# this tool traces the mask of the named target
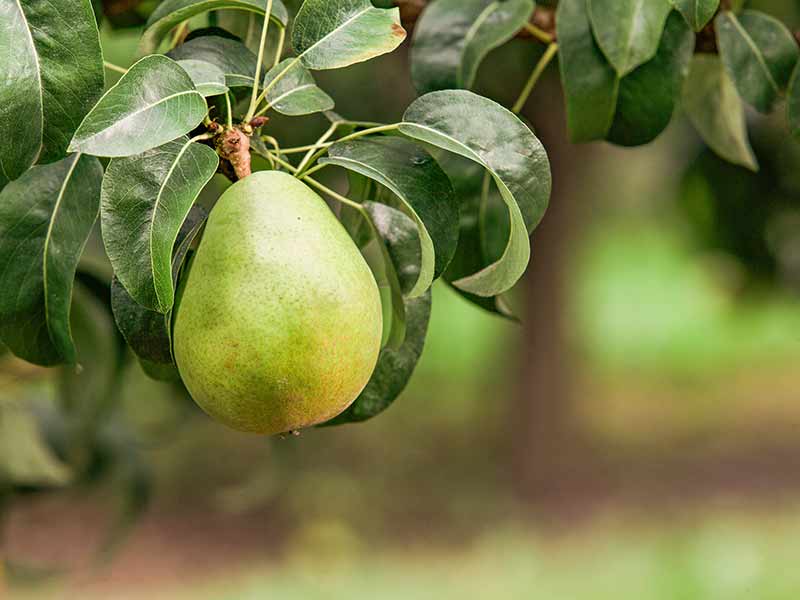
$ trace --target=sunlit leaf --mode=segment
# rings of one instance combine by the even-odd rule
[[[0,132],[3,140],[0,144],[0,190],[7,181],[15,179],[35,163],[49,163],[64,158],[69,142],[82,119],[103,91],[104,75],[98,32],[91,4],[86,0],[52,0],[48,2],[15,1],[5,0],[0,5]]]
[[[556,19],[561,77],[566,99],[567,121],[569,136],[572,142],[586,142],[605,138],[611,126],[616,109],[619,81],[615,71],[605,58],[596,43],[592,34],[585,0],[561,0],[558,6]]]
[[[266,14],[266,0],[163,0],[152,13],[147,22],[140,46],[142,53],[154,52],[169,31],[183,22],[193,17],[213,10],[230,9],[253,12],[262,16]],[[288,22],[288,12],[281,0],[273,0],[271,18],[284,27]]]
[[[123,157],[141,153],[161,145],[189,132],[201,122],[206,114],[207,106],[203,96],[196,90],[192,81],[185,71],[171,59],[161,55],[152,55],[139,60],[98,102],[85,118],[76,132],[69,149],[103,157]]]
[[[549,161],[541,143],[525,124],[511,112],[490,100],[464,90],[451,90],[430,93],[416,100],[406,112],[399,129],[403,134],[473,160],[488,169],[498,187],[509,212],[511,231],[504,254],[500,259],[474,274],[453,282],[461,289],[480,296],[495,296],[511,288],[525,271],[530,255],[529,233],[537,226],[543,216],[549,201],[551,182]]]
[[[534,8],[534,0],[438,0],[428,6],[415,26],[411,59],[412,63],[412,78],[417,91],[421,94],[436,90],[472,87],[480,64],[489,52],[514,37],[530,19]]]
[[[265,86],[283,72],[284,76],[268,91],[267,100],[272,108],[282,114],[293,116],[305,115],[330,110],[334,107],[334,101],[330,96],[317,86],[312,74],[298,62],[291,58],[283,61],[268,71],[263,82]]]
[[[73,155],[59,162],[33,168],[0,191],[0,339],[18,357],[37,364],[75,363],[75,350],[70,331],[69,319],[73,282],[78,261],[98,214],[103,171],[98,159],[80,155]]]
[[[771,16],[755,11],[747,10],[738,15],[724,10],[715,20],[720,57],[742,98],[761,112],[766,113],[771,111],[777,98],[788,85],[789,80],[800,55],[800,50],[794,37],[784,24]]]
[[[333,164],[359,173],[376,181],[390,190],[399,201],[399,206],[416,222],[421,250],[421,265],[417,280],[407,294],[413,297],[421,295],[430,287],[434,279],[442,274],[452,258],[458,242],[458,206],[448,177],[431,156],[417,144],[401,138],[387,137],[356,140],[336,144],[329,149],[329,158],[320,160],[320,164]]]
[[[108,166],[102,189],[102,227],[104,243],[116,275],[134,299],[143,306],[165,314],[173,306],[174,292],[171,268],[172,250],[181,227],[199,193],[216,171],[219,161],[217,154],[208,146],[190,141],[183,137],[136,156],[112,160]]]
[[[671,0],[674,7],[681,12],[687,23],[697,32],[701,31],[711,20],[719,8],[720,0]]]
[[[218,95],[226,93],[228,90],[225,73],[217,66],[211,63],[203,61],[190,59],[177,61],[177,64],[187,72],[198,92],[206,97]]]
[[[293,23],[292,45],[303,65],[312,70],[342,68],[392,51],[404,41],[406,32],[400,23],[399,8],[385,9],[375,8],[369,0],[305,0]]]
[[[758,169],[757,161],[748,139],[744,106],[719,57],[715,55],[697,54],[692,61],[689,75],[684,86],[683,107],[696,129],[708,146],[721,157],[731,162],[754,170]]]
[[[668,19],[659,49],[654,58],[637,68],[621,80],[615,118],[607,138],[614,143],[626,146],[634,146],[649,143],[664,131],[668,125],[679,100],[695,47],[695,36],[684,20],[677,12],[673,12]]]

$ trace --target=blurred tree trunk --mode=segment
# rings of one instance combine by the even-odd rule
[[[561,500],[575,478],[574,467],[582,464],[589,453],[583,450],[571,418],[576,368],[567,341],[566,324],[568,300],[567,281],[573,250],[580,235],[580,213],[576,204],[582,182],[586,180],[589,148],[568,144],[563,96],[559,83],[552,70],[536,89],[524,115],[530,121],[546,148],[551,162],[553,178],[553,192],[546,216],[532,236],[532,260],[523,282],[524,307],[522,317],[523,336],[518,353],[519,359],[517,385],[509,416],[512,445],[510,449],[514,481],[518,491],[525,500],[535,504]]]

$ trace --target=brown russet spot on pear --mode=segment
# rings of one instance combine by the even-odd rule
[[[178,297],[174,326],[174,355],[185,385],[196,402],[212,417],[236,429],[261,434],[275,434],[298,430],[329,420],[347,408],[359,396],[375,368],[380,349],[382,320],[379,292],[371,271],[349,236],[322,199],[307,186],[290,175],[274,171],[258,172],[236,183],[224,193],[213,210]]]

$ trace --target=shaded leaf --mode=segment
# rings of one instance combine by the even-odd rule
[[[793,75],[790,81],[788,92],[787,111],[789,127],[791,132],[795,137],[800,138],[800,62],[796,67]]]
[[[193,142],[183,137],[136,156],[112,160],[107,169],[102,189],[102,228],[104,244],[116,276],[135,300],[144,307],[162,313],[168,312],[174,303],[174,290],[171,269],[172,250],[181,227],[199,193],[216,171],[219,161],[217,154],[208,146]]]
[[[719,57],[715,55],[699,54],[694,57],[684,89],[683,106],[688,116],[700,135],[708,146],[721,157],[731,162],[754,170],[758,169],[757,161],[748,139],[744,106]]]
[[[513,38],[528,21],[533,13],[534,0],[438,0],[428,6],[415,26],[411,58],[412,68],[412,78],[417,91],[421,94],[436,90],[472,87],[480,64],[489,52]]]
[[[207,111],[207,106],[203,97],[195,88],[187,73],[169,57],[153,54],[142,59],[132,66],[111,89],[107,91],[85,118],[76,132],[70,145],[71,150],[106,157],[122,157],[141,153],[181,136],[195,128],[203,119]]]
[[[658,52],[654,58],[636,69],[620,81],[618,101],[615,117],[607,139],[619,145],[634,146],[649,143],[661,134],[668,125],[680,97],[694,50],[695,36],[684,20],[677,12],[673,12],[668,19]]]
[[[399,201],[402,208],[416,223],[421,251],[421,265],[418,278],[411,289],[405,292],[412,297],[421,296],[444,271],[452,258],[458,242],[458,208],[451,184],[447,176],[432,157],[418,145],[402,138],[386,137],[380,138],[355,140],[336,144],[330,148],[328,158],[320,160],[320,164],[333,164],[359,173],[376,181],[390,190]]]
[[[14,354],[30,362],[43,365],[51,365],[63,362],[75,364],[75,350],[70,331],[69,318],[73,282],[78,261],[98,215],[103,171],[98,160],[87,156],[73,155],[59,162],[33,168],[17,180],[7,185],[0,194],[0,337]]]
[[[163,0],[152,13],[147,22],[140,46],[142,53],[154,52],[169,31],[190,18],[213,10],[230,9],[253,12],[262,16],[266,14],[266,0]],[[281,0],[273,0],[271,18],[282,26],[286,26],[288,22],[288,12]]]
[[[218,95],[226,93],[228,90],[225,73],[216,65],[204,61],[189,59],[177,61],[177,63],[189,76],[198,92],[206,97]]]
[[[559,61],[561,77],[566,99],[567,123],[570,140],[574,142],[586,142],[605,138],[611,126],[616,109],[619,80],[614,69],[606,60],[593,38],[585,0],[561,0],[558,6],[556,20],[559,45]]]
[[[306,0],[298,12],[294,22],[292,34],[292,45],[303,65],[312,70],[342,68],[393,51],[405,40],[406,32],[400,23],[399,8],[387,9],[375,8],[369,0]]]
[[[716,13],[720,4],[720,0],[672,0],[673,5],[683,16],[686,21],[693,30],[697,32],[701,31],[711,20]]]
[[[719,51],[722,61],[742,98],[761,112],[766,113],[770,112],[778,96],[787,86],[793,70],[800,55],[796,40],[783,23],[768,15],[747,9],[738,16],[729,11],[722,12],[715,20]]]
[[[657,50],[667,17],[672,8],[669,0],[588,0],[590,22],[598,45],[608,60],[614,67],[621,78],[640,65],[652,59]]]
[[[257,57],[239,41],[215,35],[208,35],[189,40],[167,53],[167,56],[177,61],[186,60],[198,60],[212,64],[219,68],[225,75],[225,82],[228,87],[251,87],[254,81]]]
[[[422,260],[418,229],[415,223],[404,213],[388,205],[375,202],[365,202],[364,207],[369,215],[380,238],[386,247],[388,257],[400,283],[400,291],[403,296],[410,296],[413,288],[419,280]]]
[[[17,178],[35,163],[50,163],[65,157],[68,144],[83,117],[102,93],[104,85],[104,71],[97,27],[90,2],[83,0],[54,0],[47,2],[23,2],[5,1],[0,4],[0,60],[2,79],[0,86],[0,134],[4,140],[0,147],[0,190],[6,182]]]
[[[388,408],[402,392],[411,378],[423,350],[428,328],[431,310],[431,293],[429,290],[424,296],[405,300],[405,313],[407,317],[407,326],[405,340],[399,348],[385,348],[381,351],[376,368],[366,387],[352,405],[340,415],[322,426],[328,426],[363,421],[374,417]]]
[[[312,74],[296,60],[290,58],[283,61],[268,71],[265,77],[264,86],[276,78],[278,74],[285,73],[282,77],[268,92],[267,99],[271,107],[281,114],[296,116],[304,115],[331,110],[335,104],[332,98],[317,86]]]
[[[545,150],[537,138],[517,116],[490,100],[464,90],[451,90],[430,93],[416,100],[406,111],[400,130],[403,134],[473,160],[488,169],[495,181],[505,202],[510,215],[511,231],[504,254],[500,259],[474,274],[453,282],[461,289],[480,296],[495,296],[511,288],[524,272],[530,256],[529,234],[539,223],[549,202],[551,179],[549,163]]]

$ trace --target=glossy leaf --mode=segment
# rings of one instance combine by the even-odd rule
[[[336,144],[330,148],[328,158],[320,160],[320,164],[333,164],[359,173],[376,181],[390,190],[399,201],[402,208],[416,223],[421,249],[421,265],[418,278],[411,290],[407,292],[412,298],[421,295],[431,286],[434,279],[442,274],[452,258],[458,242],[458,208],[450,181],[434,159],[423,149],[416,144],[402,138],[387,137],[381,138],[355,140]]]
[[[87,156],[73,155],[59,162],[32,168],[17,180],[7,185],[0,194],[0,338],[17,357],[42,365],[52,365],[64,362],[75,364],[75,350],[71,335],[69,321],[73,282],[78,261],[98,214],[103,170],[98,160]]]
[[[524,272],[530,257],[529,233],[537,226],[543,216],[549,201],[551,182],[549,162],[542,144],[524,123],[511,112],[490,100],[464,90],[451,90],[430,93],[416,100],[405,113],[399,130],[405,135],[473,160],[488,169],[495,181],[505,202],[510,215],[511,233],[503,256],[477,273],[453,282],[457,287],[479,296],[495,296],[511,288]]]
[[[161,145],[189,132],[203,120],[207,110],[206,102],[184,70],[171,59],[161,55],[152,55],[139,60],[98,102],[81,123],[70,145],[71,150],[104,157],[123,157],[141,153]]]
[[[611,126],[616,109],[619,81],[615,71],[605,58],[593,38],[585,0],[561,0],[558,6],[556,20],[559,45],[559,64],[566,102],[568,134],[572,142],[586,142],[605,138]]]
[[[387,9],[375,8],[369,0],[306,0],[298,12],[294,22],[292,34],[292,45],[303,65],[312,70],[319,70],[341,68],[393,51],[405,40],[406,32],[400,23],[399,8]]]
[[[226,93],[228,90],[225,74],[218,66],[204,61],[189,59],[177,61],[177,64],[184,69],[191,79],[197,91],[205,97],[209,97]]]
[[[412,376],[424,347],[431,311],[431,293],[429,290],[424,296],[405,300],[405,313],[407,317],[407,328],[404,343],[398,348],[385,348],[381,351],[376,368],[366,387],[352,405],[343,413],[325,424],[327,426],[364,421],[374,417],[388,408],[404,390]]]
[[[700,135],[708,146],[721,157],[732,163],[754,170],[759,168],[748,139],[746,120],[743,104],[719,57],[715,55],[699,54],[694,57],[684,89],[683,108]]]
[[[262,16],[266,14],[266,0],[163,0],[152,13],[147,22],[140,46],[142,53],[154,52],[169,31],[183,22],[195,16],[211,11],[230,9],[253,12]],[[285,27],[288,22],[288,12],[281,0],[273,0],[271,18]]]
[[[139,155],[110,161],[102,187],[102,228],[105,247],[117,277],[135,300],[148,309],[163,313],[168,312],[174,303],[174,291],[171,270],[172,251],[179,231],[199,193],[216,171],[219,161],[217,154],[208,146],[192,142],[183,137]]]
[[[513,38],[530,19],[534,8],[534,0],[438,0],[428,6],[416,23],[411,58],[413,82],[418,92],[422,94],[437,90],[472,87],[480,64],[489,52]]]
[[[683,16],[686,21],[693,30],[697,32],[701,31],[711,20],[716,13],[720,5],[720,0],[672,0],[673,5]]]
[[[111,302],[115,320],[127,343],[139,359],[154,366],[173,365],[171,333],[171,311],[165,314],[149,310],[134,300],[115,276],[111,289]],[[173,283],[176,287],[180,273],[192,243],[201,230],[207,218],[206,211],[195,205],[182,225],[172,253],[171,268]]]
[[[777,98],[786,87],[800,55],[796,40],[784,24],[772,17],[756,11],[747,10],[738,15],[728,11],[722,12],[715,20],[720,57],[742,98],[761,112],[766,113],[771,111]]]
[[[84,116],[102,93],[104,85],[104,71],[97,27],[91,4],[86,0],[55,0],[44,2],[4,0],[0,5],[0,129],[3,141],[0,145],[0,190],[5,182],[16,179],[35,163],[50,163],[65,157],[69,141]]]
[[[304,115],[331,110],[335,104],[332,98],[317,86],[312,74],[296,60],[289,58],[278,64],[267,72],[264,83],[266,85],[276,78],[278,74],[285,73],[282,77],[268,92],[267,99],[271,107],[281,114],[292,116]]]
[[[668,19],[658,52],[654,58],[636,69],[621,80],[615,117],[607,139],[617,144],[625,146],[636,146],[651,142],[667,128],[681,94],[695,47],[695,35],[678,12],[673,12]]]
[[[621,78],[640,65],[652,59],[657,50],[667,17],[672,8],[669,0],[587,0],[592,30],[600,48],[608,60],[614,67]]]
[[[197,60],[209,63],[219,68],[225,74],[225,84],[229,87],[251,87],[254,81],[257,57],[239,41],[214,35],[210,35],[192,39],[179,46],[167,53],[167,56],[177,61],[188,60]]]

